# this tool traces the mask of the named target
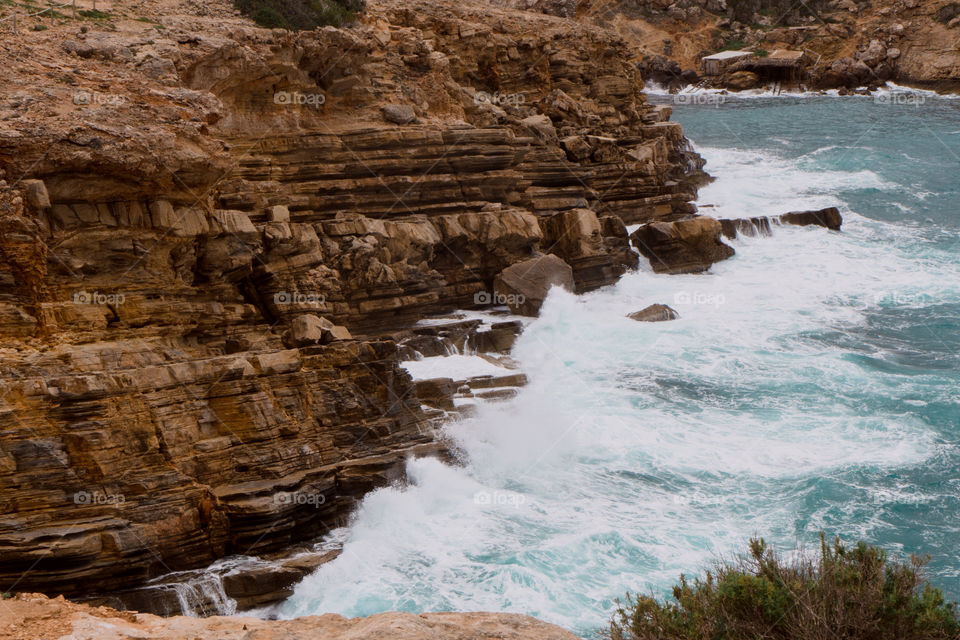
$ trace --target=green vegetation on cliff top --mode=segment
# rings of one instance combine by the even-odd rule
[[[235,7],[263,27],[293,30],[310,30],[328,25],[339,27],[353,20],[364,7],[366,0],[234,0]]]
[[[960,638],[960,622],[956,603],[947,603],[941,591],[930,586],[923,577],[923,568],[929,559],[912,556],[909,561],[890,559],[884,550],[862,543],[848,549],[838,539],[830,545],[822,534],[819,557],[802,556],[789,561],[774,553],[762,539],[750,540],[750,553],[731,562],[719,563],[701,579],[690,584],[684,575],[673,589],[673,602],[661,602],[651,597],[627,595],[611,622],[611,640],[853,640],[955,640]]]

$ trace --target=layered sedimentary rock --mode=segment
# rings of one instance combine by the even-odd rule
[[[175,14],[117,0],[103,23],[64,21],[43,32],[28,30],[9,47],[20,62],[0,70],[8,92],[0,107],[0,165],[8,177],[0,196],[0,588],[74,594],[132,587],[167,571],[199,566],[228,553],[261,553],[321,535],[344,519],[357,498],[372,488],[401,478],[407,456],[441,452],[412,380],[398,364],[401,348],[392,336],[425,314],[489,304],[497,275],[539,253],[568,262],[580,292],[612,282],[637,259],[628,248],[624,223],[688,216],[702,165],[665,109],[648,106],[629,49],[614,35],[557,18],[453,3],[387,3],[371,6],[361,25],[296,34],[256,28],[233,14],[226,0]],[[509,348],[511,331],[485,337],[491,349]]]

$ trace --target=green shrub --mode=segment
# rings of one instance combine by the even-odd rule
[[[320,27],[330,25],[339,27],[355,19],[357,13],[364,9],[365,0],[234,0],[234,4],[241,12],[250,17],[259,25],[268,28],[279,28],[291,30],[310,30]]]
[[[746,44],[743,40],[731,39],[726,42],[723,50],[740,50],[745,48]]]
[[[660,603],[653,597],[628,595],[611,620],[610,636],[612,640],[850,640],[957,640],[960,636],[960,622],[956,603],[947,603],[940,591],[930,586],[923,577],[923,568],[929,559],[912,556],[909,561],[890,560],[884,550],[861,543],[849,549],[837,539],[830,545],[822,534],[819,557],[804,556],[788,561],[774,553],[762,539],[750,540],[750,554],[716,566],[691,584],[684,575],[673,589],[673,601]]]
[[[767,50],[763,49],[758,49],[755,51],[755,55],[759,58],[764,58],[769,56],[769,52]]]

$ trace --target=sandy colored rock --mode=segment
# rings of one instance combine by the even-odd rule
[[[183,640],[187,638],[208,638],[220,640],[492,640],[577,640],[575,635],[559,627],[523,615],[494,613],[428,613],[420,615],[405,613],[385,613],[363,618],[348,619],[332,614],[279,621],[266,621],[249,617],[167,618],[130,612],[119,612],[107,607],[92,608],[34,594],[24,594],[3,602],[4,615],[0,617],[0,640],[36,640],[68,637],[72,640]]]
[[[512,265],[499,274],[494,282],[494,292],[498,303],[505,304],[515,313],[531,316],[536,316],[551,287],[558,286],[572,292],[575,286],[572,268],[559,257],[552,255],[543,255]]]

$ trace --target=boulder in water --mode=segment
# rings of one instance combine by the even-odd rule
[[[842,228],[842,217],[839,211],[835,206],[823,209],[814,211],[795,212],[791,212],[784,214],[779,218],[781,223],[802,226],[819,226],[838,231]]]
[[[674,320],[680,318],[679,313],[667,305],[661,304],[653,304],[639,311],[630,314],[626,317],[641,322],[657,322]]]
[[[536,316],[550,289],[554,286],[560,286],[572,292],[575,287],[572,268],[562,259],[554,255],[541,255],[507,267],[495,278],[494,287],[497,301],[508,306],[515,313],[530,316]]]
[[[636,230],[631,236],[632,243],[650,262],[655,272],[679,274],[686,273],[698,273],[708,270],[712,264],[736,255],[734,249],[721,241],[722,224],[717,219],[701,216],[670,222],[656,222],[645,225]]]

